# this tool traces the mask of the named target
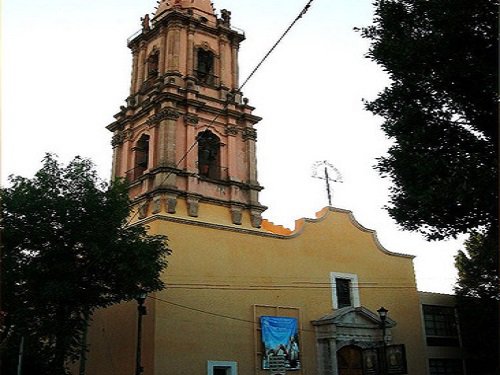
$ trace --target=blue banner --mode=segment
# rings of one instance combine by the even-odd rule
[[[261,316],[260,320],[262,332],[262,341],[264,346],[263,361],[263,369],[269,369],[269,356],[284,356],[286,368],[290,370],[300,369],[299,347],[298,334],[298,323],[297,318],[267,316]]]

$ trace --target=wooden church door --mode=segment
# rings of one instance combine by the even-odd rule
[[[338,375],[363,375],[362,356],[362,349],[356,346],[351,345],[342,348],[337,352],[338,370]]]

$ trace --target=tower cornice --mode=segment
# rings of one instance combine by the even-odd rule
[[[172,10],[159,19],[157,20],[153,19],[153,27],[149,29],[144,29],[134,34],[128,41],[129,48],[134,51],[141,47],[141,42],[145,42],[159,35],[165,28],[178,27],[184,27],[199,32],[205,32],[211,35],[227,38],[228,41],[235,45],[238,45],[246,39],[244,34],[241,30],[237,30],[225,25],[217,19],[216,23],[205,21],[201,18],[198,18],[194,15],[186,14],[185,12],[177,10]]]

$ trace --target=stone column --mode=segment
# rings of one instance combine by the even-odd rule
[[[113,146],[112,172],[111,170],[111,179],[114,179],[118,177],[121,172],[119,169],[121,156],[121,150],[122,146],[121,145]]]
[[[225,130],[227,135],[228,135],[227,140],[228,145],[227,146],[227,156],[228,164],[227,162],[228,172],[228,176],[230,180],[242,181],[240,176],[239,176],[237,167],[238,163],[238,153],[237,146],[238,140],[237,138],[238,130],[235,124],[228,123]]]
[[[138,92],[140,89],[144,80],[146,57],[146,44],[142,43],[140,47],[139,57],[138,60],[138,64],[137,75],[135,92]]]
[[[247,145],[248,169],[248,183],[255,185],[259,184],[258,183],[257,178],[257,166],[256,151],[256,147],[257,133],[255,129],[248,127],[244,129],[243,136],[244,141],[246,141]]]
[[[160,41],[159,54],[160,52],[158,68],[159,72],[159,75],[163,75],[165,73],[166,69],[165,65],[166,59],[166,55],[167,51],[166,46],[166,33],[165,28],[162,27],[160,30],[160,34],[162,35]]]
[[[171,30],[167,28],[162,32],[164,33],[163,48],[164,59],[163,60],[163,65],[160,66],[160,70],[161,68],[163,72],[168,72],[169,68],[169,63],[171,59],[171,53],[170,55],[171,46],[170,48],[171,42]]]
[[[239,45],[234,43],[231,45],[232,59],[232,88],[236,90],[239,86],[239,72],[238,55]]]
[[[128,175],[127,173],[132,167],[133,162],[132,157],[132,142],[128,139],[125,138],[121,148],[120,163],[119,169],[122,176],[126,178]],[[132,171],[129,172],[132,173]]]
[[[138,58],[139,58],[137,49],[136,49],[132,52],[133,56],[133,60],[131,78],[130,93],[131,95],[135,94],[136,91],[137,93],[137,83],[136,85],[138,74]]]
[[[219,39],[219,56],[220,68],[218,72],[218,74],[220,78],[220,85],[225,87],[228,82],[227,81],[227,76],[226,78],[227,70],[227,51],[226,51],[228,44],[228,39],[223,36],[222,35]]]
[[[335,338],[331,338],[329,339],[330,347],[330,353],[331,357],[330,357],[332,372],[332,374],[337,375],[338,375],[338,371],[337,354],[337,345],[336,340]]]
[[[160,112],[153,116],[150,120],[152,123],[158,122],[158,133],[157,145],[158,165],[164,167],[176,167],[176,135],[177,119],[179,118],[179,114],[174,108],[163,108]]]
[[[168,47],[167,71],[179,71],[180,49],[181,25],[176,22],[172,23],[171,27],[168,33],[167,41]]]
[[[186,71],[188,76],[193,76],[194,66],[194,32],[195,31],[190,28],[188,31],[187,48]]]
[[[149,142],[149,155],[148,153],[149,165],[150,165],[149,169],[152,170],[158,167],[158,159],[157,146],[156,146],[158,142],[158,124],[151,124],[149,128],[149,133],[150,137]]]
[[[154,159],[156,162],[155,168],[160,168],[165,167],[172,168],[176,167],[175,153],[176,147],[176,134],[177,120],[179,116],[178,112],[172,108],[163,108],[160,112],[151,117],[148,121],[150,126],[157,126],[154,132],[155,144],[153,147],[155,155]],[[154,174],[154,187],[176,187],[176,174],[171,170],[164,170]]]

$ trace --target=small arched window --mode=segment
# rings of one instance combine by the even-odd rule
[[[209,130],[200,133],[197,138],[198,142],[198,163],[199,175],[214,179],[220,179],[221,170],[220,163],[220,149],[221,143],[219,138]]]
[[[149,142],[150,138],[148,134],[143,134],[139,139],[136,144],[137,145],[133,148],[134,154],[134,178],[138,178],[148,169],[149,159]]]
[[[200,83],[210,84],[214,84],[214,54],[210,51],[200,48],[197,51],[197,60],[196,75]]]

